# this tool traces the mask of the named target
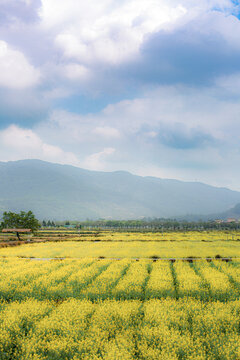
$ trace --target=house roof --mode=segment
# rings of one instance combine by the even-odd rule
[[[15,232],[23,233],[26,232],[32,232],[32,230],[30,229],[25,229],[9,228],[5,228],[7,229],[2,229],[2,232],[6,233]]]

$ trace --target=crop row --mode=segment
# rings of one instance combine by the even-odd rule
[[[116,359],[123,360],[138,359],[147,360],[184,359],[193,360],[240,359],[239,342],[240,330],[239,325],[240,301],[231,301],[225,304],[218,302],[209,302],[205,303],[195,299],[190,299],[186,302],[183,298],[178,300],[166,298],[161,300],[154,299],[143,302],[139,300],[106,300],[94,303],[88,300],[82,300],[70,299],[59,305],[53,302],[30,299],[22,302],[0,303],[0,360],[19,360],[30,359],[34,360],[101,359],[111,360]]]
[[[98,258],[102,257],[109,258],[152,258],[156,257],[165,258],[176,258],[199,257],[205,258],[210,257],[214,258],[218,255],[225,257],[240,258],[240,250],[239,241],[205,241],[195,241],[194,239],[185,241],[182,240],[166,241],[160,238],[159,241],[140,241],[136,237],[134,241],[123,242],[121,241],[101,241],[97,237],[97,241],[67,241],[55,242],[33,243],[24,244],[19,246],[0,248],[0,257],[55,258],[72,258],[72,259],[89,257],[94,258]]]
[[[29,298],[34,298],[40,300],[46,299],[60,301],[68,298],[87,299],[94,301],[108,299],[124,300],[137,299],[141,300],[167,298],[194,298],[202,300],[214,300],[227,301],[239,298],[240,290],[240,263],[235,262],[225,263],[216,261],[209,263],[205,261],[198,261],[191,263],[180,261],[174,263],[166,261],[158,261],[154,262],[145,260],[135,261],[127,259],[117,261],[113,260],[95,260],[91,259],[54,261],[37,261],[18,259],[0,260],[0,298],[7,301],[22,300]]]
[[[167,232],[163,231],[153,232],[129,231],[131,232],[112,231],[106,230],[108,231],[94,231],[86,232],[82,231],[80,232],[72,230],[73,231],[65,230],[55,230],[57,229],[51,231],[47,230],[41,230],[33,237],[48,240],[55,240],[55,239],[67,241],[68,240],[95,241],[95,240],[106,241],[123,241],[125,242],[138,240],[141,241],[161,241],[165,240],[169,241],[207,241],[232,240],[236,240],[240,238],[240,231],[233,230],[225,231],[215,230],[207,231],[171,231]]]

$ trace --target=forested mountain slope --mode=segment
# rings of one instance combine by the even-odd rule
[[[127,219],[145,217],[164,217],[181,216],[187,214],[210,214],[228,210],[240,202],[240,192],[233,191],[223,188],[219,188],[196,182],[185,182],[174,180],[136,176],[124,171],[110,172],[103,172],[91,171],[67,165],[54,164],[38,160],[24,160],[11,162],[0,163],[0,212],[7,210],[15,211],[26,210],[32,210],[39,219],[48,218],[57,220],[72,219],[83,220],[87,218],[95,219],[100,218]]]

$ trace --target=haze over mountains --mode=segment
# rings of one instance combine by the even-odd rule
[[[67,220],[65,219],[78,220],[105,218],[110,219],[134,219],[144,217],[168,217],[200,214],[205,215],[226,212],[240,202],[240,192],[234,191],[224,188],[219,188],[196,182],[185,182],[174,180],[136,176],[124,171],[108,172],[91,171],[67,165],[54,164],[38,160],[23,160],[10,162],[0,162],[0,215],[4,210],[11,211],[32,210],[39,219]]]

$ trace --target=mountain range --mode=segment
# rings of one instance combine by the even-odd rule
[[[197,182],[185,182],[177,180],[138,176],[124,171],[107,172],[91,171],[68,165],[55,164],[38,160],[20,160],[22,161],[0,162],[0,214],[4,211],[25,211],[32,210],[39,219],[65,220],[69,219],[74,220],[97,219],[101,218],[110,219],[134,219],[146,217],[175,217],[189,215],[225,213],[240,202],[240,193],[226,188],[220,188]]]
[[[240,203],[239,203],[232,208],[224,212],[217,214],[217,216],[215,216],[215,220],[217,218],[224,220],[227,220],[229,218],[238,219],[239,221],[240,217]]]

